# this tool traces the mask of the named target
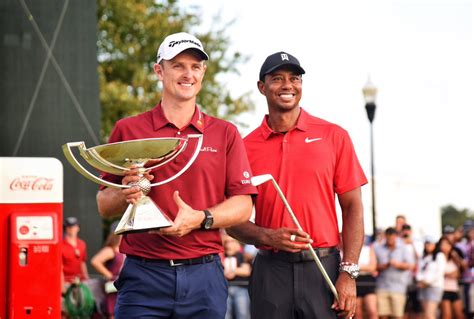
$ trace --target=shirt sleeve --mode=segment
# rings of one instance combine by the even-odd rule
[[[227,136],[226,165],[226,196],[245,195],[257,194],[256,187],[252,186],[250,180],[252,173],[242,138],[235,127],[232,124],[229,128]]]
[[[348,133],[343,129],[338,140],[336,165],[334,183],[335,190],[337,194],[342,194],[357,188],[367,183],[366,177],[362,169],[358,159],[352,142]]]

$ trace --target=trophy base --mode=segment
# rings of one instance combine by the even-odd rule
[[[173,222],[164,214],[163,214],[156,204],[148,196],[144,196],[135,204],[130,204],[121,219],[117,227],[114,232],[114,234],[134,233],[145,232],[154,229],[158,229],[171,226]]]

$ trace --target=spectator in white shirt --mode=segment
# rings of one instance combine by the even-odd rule
[[[437,244],[433,237],[427,237],[425,240],[423,256],[419,263],[416,277],[419,289],[419,298],[423,307],[423,319],[436,319],[436,313],[442,299],[444,287],[444,276],[446,265],[446,256],[440,251],[441,239]]]

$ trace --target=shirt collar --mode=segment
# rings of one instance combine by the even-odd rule
[[[174,124],[168,121],[168,120],[165,116],[161,104],[161,100],[155,107],[152,111],[152,115],[153,123],[154,130],[158,130],[162,128],[167,125],[175,126]],[[190,122],[187,126],[191,125],[201,133],[203,133],[205,128],[205,118],[204,114],[196,104],[195,111],[192,117]]]
[[[303,131],[307,131],[308,127],[309,114],[302,108],[300,106],[300,114],[297,121],[296,126],[290,130],[292,130],[297,129]],[[263,135],[264,139],[268,139],[272,134],[282,134],[278,132],[275,132],[269,127],[268,122],[268,113],[264,118],[260,127],[261,133]]]

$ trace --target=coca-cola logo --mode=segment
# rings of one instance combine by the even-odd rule
[[[13,191],[51,191],[53,187],[54,183],[54,179],[45,177],[37,176],[22,176],[20,177],[14,178],[10,184],[10,189]]]

